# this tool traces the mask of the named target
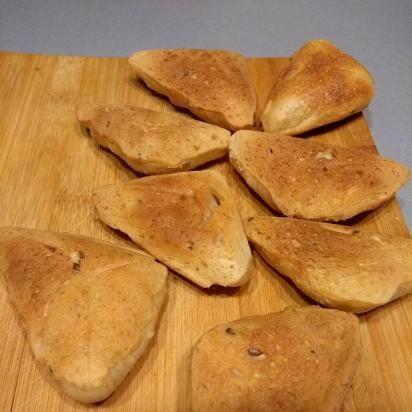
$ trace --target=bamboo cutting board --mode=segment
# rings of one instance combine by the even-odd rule
[[[80,129],[74,114],[75,103],[83,102],[136,104],[148,108],[169,111],[174,109],[168,102],[153,94],[135,80],[124,58],[90,58],[0,53],[0,226],[15,225],[39,229],[72,232],[126,245],[128,241],[99,222],[91,204],[91,194],[94,187],[131,179],[137,175],[115,156],[96,146]],[[54,412],[59,411],[147,411],[170,412],[187,410],[188,376],[188,355],[193,344],[204,332],[218,324],[248,315],[278,311],[291,304],[310,304],[286,279],[279,276],[254,253],[255,262],[251,282],[235,291],[203,291],[171,272],[169,284],[169,297],[160,320],[157,333],[148,350],[112,397],[99,405],[87,406],[79,404],[58,392],[44,372],[37,367],[16,316],[7,300],[4,287],[0,284],[0,411]],[[362,358],[353,387],[345,404],[344,411],[412,411],[412,299],[411,295],[361,317]],[[363,115],[356,115],[347,120],[322,129],[313,136],[320,140],[371,151],[376,150]],[[397,203],[393,200],[375,211],[354,219],[349,223],[381,232],[409,236]],[[270,212],[235,174],[225,161],[212,165],[225,173],[243,217]],[[270,88],[287,59],[249,59],[250,68],[258,92],[260,109],[264,103]]]

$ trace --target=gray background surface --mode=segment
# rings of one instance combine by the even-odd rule
[[[380,153],[384,156],[396,159],[408,165],[412,170],[412,0],[276,0],[267,0],[251,2],[244,0],[154,0],[150,1],[114,0],[0,0],[0,49],[25,52],[74,55],[127,56],[136,50],[147,48],[189,47],[234,49],[248,56],[289,56],[307,39],[324,37],[329,39],[361,61],[371,72],[375,80],[376,94],[365,114]],[[412,229],[412,192],[410,183],[397,194],[408,225]]]

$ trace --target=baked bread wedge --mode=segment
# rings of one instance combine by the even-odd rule
[[[214,170],[205,170],[146,177],[95,189],[93,196],[93,201],[99,217],[104,223],[129,235],[132,240],[157,259],[183,276],[202,287],[207,288],[213,285],[230,286],[240,286],[248,280],[251,263],[251,253],[237,208],[225,179],[220,173]]]
[[[277,80],[269,96],[261,117],[262,126],[265,131],[277,132],[292,135],[298,134],[339,120],[362,110],[368,105],[374,94],[374,87],[372,78],[366,69],[352,57],[342,51],[327,40],[320,39],[310,41],[294,54],[288,65]]]
[[[257,102],[256,94],[248,68],[247,61],[241,54],[229,51],[217,50],[185,49],[159,49],[138,51],[129,58],[129,62],[132,68],[148,87],[159,93],[168,97],[174,105],[188,109],[202,120],[231,130],[235,130],[252,127],[254,125]]]
[[[191,411],[196,412],[236,412],[240,411],[277,412],[340,412],[347,393],[351,385],[358,362],[360,349],[359,328],[356,316],[340,311],[309,306],[309,307],[289,307],[281,312],[257,316],[248,317],[218,326],[204,334],[197,343],[192,351],[190,372],[191,392]]]
[[[325,306],[357,313],[365,312],[387,303],[412,292],[412,239],[398,236],[375,233],[339,225],[309,221],[300,219],[260,216],[245,221],[245,227],[248,237],[259,253],[273,268],[293,281],[295,285],[314,300]]]
[[[146,349],[153,335],[158,316],[166,295],[167,268],[143,252],[115,246],[104,242],[76,235],[16,228],[0,228],[0,267],[9,298],[19,314],[35,357],[62,391],[79,402],[92,403],[104,400],[116,389]]]
[[[228,148],[229,131],[219,127],[195,120],[177,113],[158,112],[128,105],[107,105],[81,104],[76,107],[76,115],[82,126],[90,131],[91,137],[99,144],[110,149],[114,153],[120,157],[133,169],[144,174],[159,174],[190,170],[200,165],[223,156],[227,154]]]
[[[376,208],[394,196],[397,190],[408,180],[409,172],[406,167],[394,161],[358,149],[338,147],[308,139],[301,139],[278,134],[252,131],[239,131],[231,137],[229,147],[230,161],[249,186],[261,196],[269,206],[287,216],[326,221],[339,221],[348,219],[362,212]]]

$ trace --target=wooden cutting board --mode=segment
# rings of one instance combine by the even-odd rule
[[[170,103],[153,94],[135,80],[124,58],[92,58],[0,53],[0,224],[78,233],[124,245],[127,241],[97,220],[91,201],[93,187],[127,180],[137,175],[113,154],[96,146],[80,129],[74,114],[74,107],[78,102],[127,103],[165,111],[174,110]],[[156,337],[143,357],[114,394],[106,401],[96,406],[83,406],[58,392],[43,371],[37,367],[20,325],[8,301],[2,283],[0,289],[0,411],[83,411],[89,409],[101,411],[183,412],[187,410],[188,376],[188,356],[195,341],[207,330],[218,324],[248,315],[278,311],[291,304],[303,305],[310,303],[291,283],[272,270],[254,253],[255,265],[251,281],[239,290],[203,291],[171,272],[169,297],[161,317]],[[383,307],[361,317],[362,357],[353,388],[347,398],[344,411],[412,411],[412,295]],[[361,148],[368,151],[376,150],[364,117],[360,114],[316,132],[314,138],[340,145]],[[375,211],[351,220],[351,224],[381,232],[409,236],[397,203],[395,199]],[[227,161],[212,165],[225,173],[243,217],[270,212],[235,174]],[[258,92],[260,109],[274,81],[287,60],[283,58],[249,59],[250,69]]]

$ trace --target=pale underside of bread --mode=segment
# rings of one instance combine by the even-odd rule
[[[240,286],[248,280],[251,263],[251,254],[236,205],[225,180],[221,174],[213,170],[206,170],[195,172],[186,172],[141,178],[118,184],[106,186],[95,189],[93,201],[100,219],[109,226],[127,233],[140,247],[177,272],[202,287],[209,287],[214,284],[225,286]]]
[[[173,104],[187,109],[203,120],[231,130],[253,127],[257,101],[256,94],[248,68],[246,60],[242,55],[233,52],[216,50],[178,49],[160,49],[158,50],[145,50],[134,53],[129,60],[131,66],[140,78],[144,80],[148,87],[168,97]]]
[[[339,412],[351,385],[358,362],[360,349],[358,320],[354,315],[339,311],[314,307],[304,307],[298,308],[288,307],[282,312],[244,318],[217,327],[205,333],[192,350],[190,375],[191,387],[191,411],[196,412],[233,412],[237,411],[282,412]]]
[[[406,167],[396,162],[362,150],[334,146],[309,139],[301,139],[279,134],[251,131],[238,131],[231,137],[229,145],[229,157],[231,162],[250,187],[255,191],[274,209],[287,216],[326,221],[337,221],[346,220],[362,212],[374,209],[393,197],[396,192],[409,178],[409,172]]]
[[[248,237],[262,256],[273,268],[292,280],[298,288],[313,299],[325,306],[358,313],[366,312],[412,292],[412,240],[408,238],[365,231],[344,226],[290,218],[282,218],[259,216],[245,222],[245,229]]]
[[[321,39],[308,42],[299,50],[295,53],[291,60],[277,80],[267,102],[261,117],[264,130],[294,135],[340,120],[362,110],[368,105],[374,94],[373,80],[368,72],[361,64],[326,40]]]
[[[227,153],[229,131],[219,127],[195,120],[177,113],[158,112],[133,106],[123,105],[107,105],[81,104],[76,107],[76,115],[82,126],[89,130],[92,138],[99,144],[109,149],[124,160],[136,171],[147,174],[159,174],[190,170],[202,164],[223,156]]]
[[[15,307],[23,324],[36,359],[46,370],[55,383],[68,395],[80,402],[92,403],[104,400],[117,388],[145,350],[153,335],[158,316],[166,295],[167,268],[143,252],[115,246],[104,242],[76,235],[16,228],[0,228],[0,267],[3,274],[10,301]]]

